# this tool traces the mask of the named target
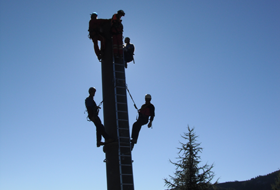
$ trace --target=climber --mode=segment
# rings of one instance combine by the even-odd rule
[[[136,145],[137,141],[141,127],[146,124],[148,123],[148,128],[152,127],[152,122],[154,118],[155,114],[155,108],[153,104],[151,104],[151,96],[150,94],[146,94],[145,97],[145,105],[144,103],[139,111],[138,109],[139,115],[139,116],[137,120],[133,125],[132,132],[132,137],[131,141],[132,147],[132,149],[135,143]],[[149,120],[150,117],[150,122]]]
[[[95,101],[93,100],[96,90],[94,87],[90,87],[88,91],[89,92],[89,96],[85,99],[85,103],[88,114],[88,118],[94,123],[96,127],[97,143],[97,147],[99,147],[106,144],[114,141],[114,139],[109,136],[105,131],[105,128],[101,122],[100,118],[98,116],[99,111],[100,107],[96,105]],[[105,139],[105,143],[103,142],[101,142],[102,135]]]
[[[127,37],[125,39],[124,49],[123,47],[124,54],[125,68],[127,68],[127,63],[133,61],[134,63],[134,56],[133,58],[135,48],[133,44],[130,43],[130,39],[131,38]]]
[[[96,12],[93,12],[91,15],[91,19],[89,22],[89,30],[88,28],[89,34],[89,38],[93,41],[94,45],[94,47],[95,53],[99,61],[101,61],[102,55],[102,53],[105,49],[105,38],[102,36],[101,31],[102,31],[101,28],[104,23],[110,20],[102,19],[97,19],[98,15]],[[101,43],[101,52],[97,42],[100,41]]]
[[[124,16],[125,16],[125,14],[123,10],[119,10],[117,13],[112,16],[111,23],[111,29],[113,40],[113,51],[115,58],[119,58],[123,57],[123,44],[122,40],[123,27],[121,17]]]

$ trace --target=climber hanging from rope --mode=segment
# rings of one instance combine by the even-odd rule
[[[139,116],[137,120],[133,125],[132,129],[132,133],[131,138],[132,136],[131,143],[131,150],[133,149],[134,145],[135,143],[136,145],[137,141],[141,127],[146,124],[148,123],[148,128],[150,128],[152,127],[152,123],[155,115],[155,108],[153,104],[151,104],[151,96],[150,94],[146,94],[145,97],[145,105],[144,103],[138,111],[139,115]],[[137,110],[137,108],[134,102],[134,106],[136,107]]]
[[[90,87],[88,91],[89,92],[89,96],[85,99],[85,103],[87,110],[88,114],[88,118],[95,124],[96,128],[96,133],[97,147],[101,147],[99,146],[104,145],[107,143],[113,142],[115,140],[112,138],[107,134],[103,125],[101,122],[100,118],[98,116],[99,111],[100,107],[96,105],[95,101],[93,99],[95,95],[96,90],[94,87]],[[101,139],[102,135],[105,139],[105,142],[101,142]],[[100,105],[103,101],[99,104]]]

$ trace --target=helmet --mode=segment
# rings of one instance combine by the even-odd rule
[[[94,19],[99,15],[95,12],[93,12],[91,15],[91,19]]]
[[[90,15],[94,15],[98,16],[97,12],[94,12]]]
[[[150,94],[146,94],[145,97],[145,99],[151,99],[151,95]]]
[[[96,89],[94,87],[90,87],[88,91],[90,94],[92,91],[96,91]]]
[[[125,12],[123,10],[119,10],[117,13],[122,16],[125,16]]]

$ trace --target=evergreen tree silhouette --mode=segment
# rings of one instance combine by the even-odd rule
[[[170,176],[170,180],[164,178],[165,185],[172,189],[169,190],[204,190],[208,189],[212,185],[211,181],[214,177],[214,172],[212,171],[213,165],[206,164],[201,167],[199,166],[200,162],[200,157],[198,154],[202,152],[202,148],[200,146],[201,143],[196,143],[196,139],[197,137],[194,132],[194,128],[190,129],[188,125],[188,133],[184,133],[181,137],[188,142],[184,143],[180,142],[181,146],[179,149],[178,155],[177,162],[172,162],[170,159],[170,162],[176,166],[176,170],[174,174],[174,177]]]

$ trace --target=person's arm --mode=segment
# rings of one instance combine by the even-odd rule
[[[152,127],[152,122],[154,118],[155,114],[155,109],[153,105],[151,105],[150,108],[151,113],[150,120],[148,124],[148,128]]]

